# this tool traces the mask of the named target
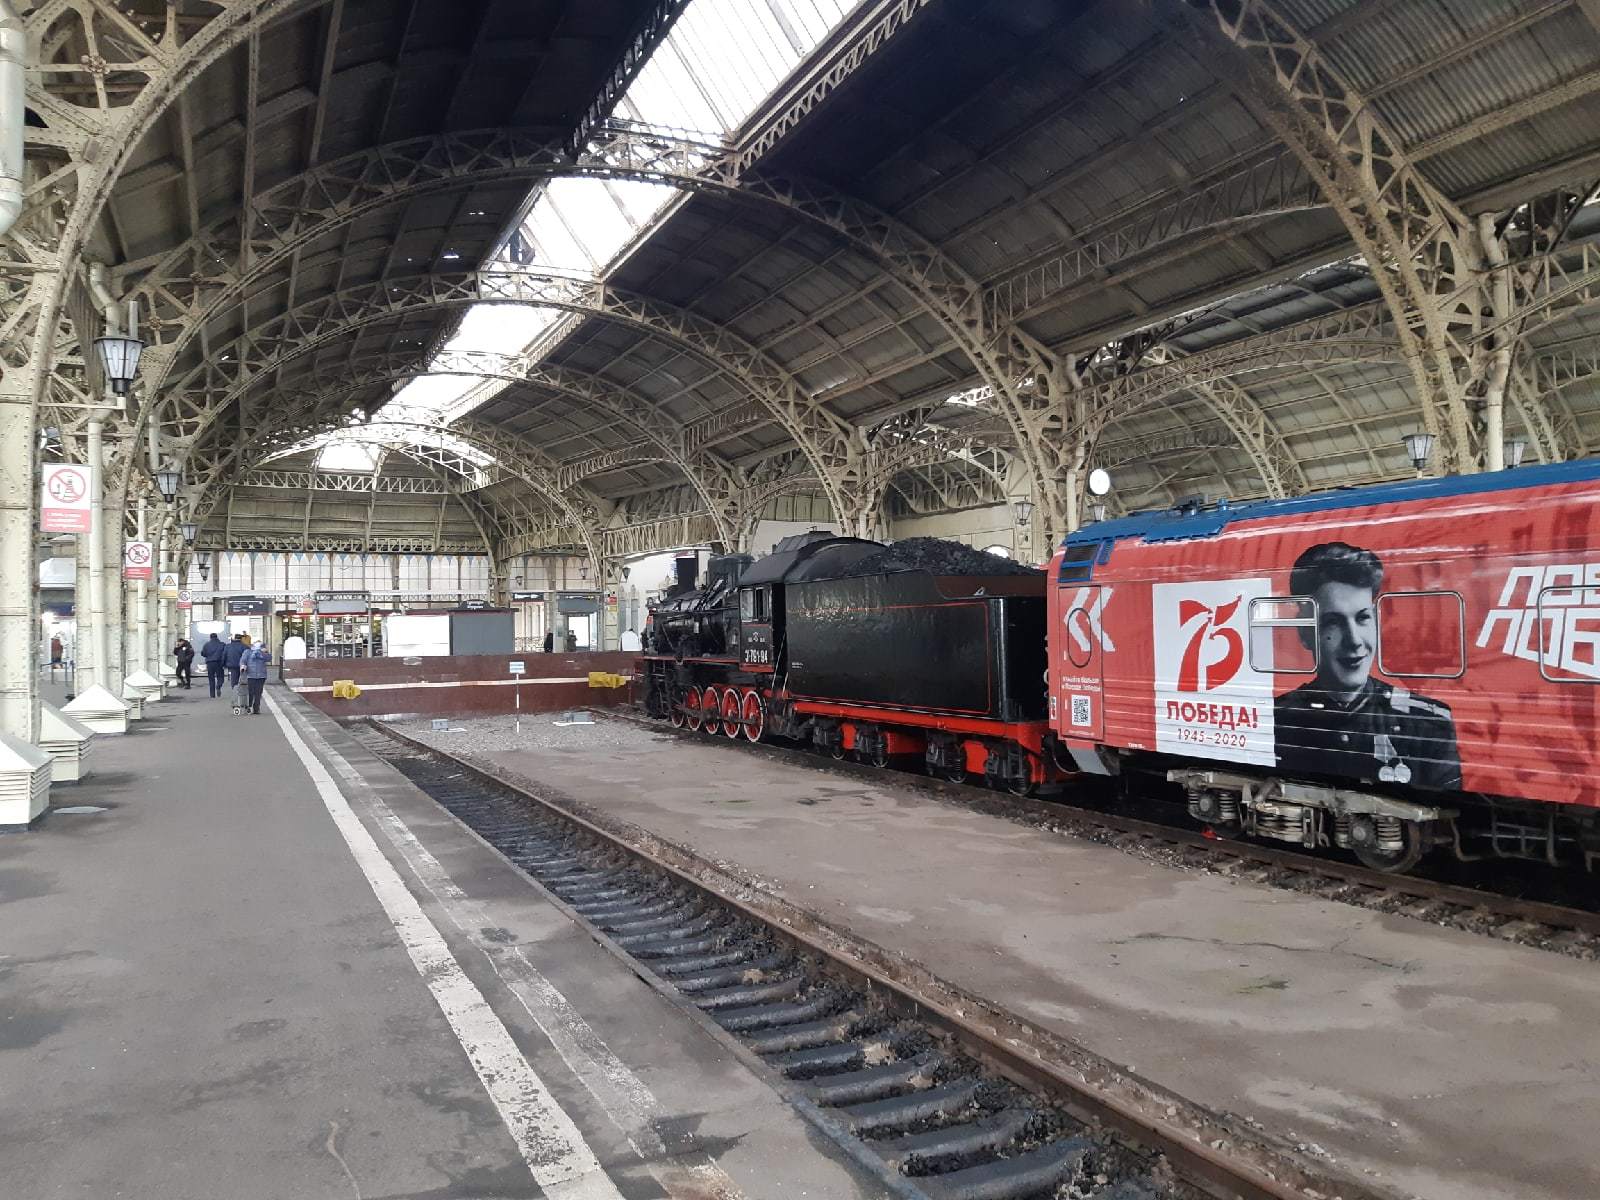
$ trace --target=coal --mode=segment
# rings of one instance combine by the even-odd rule
[[[842,573],[845,578],[912,571],[924,571],[941,576],[1041,576],[1043,571],[958,542],[935,538],[919,537],[897,541],[855,562]]]

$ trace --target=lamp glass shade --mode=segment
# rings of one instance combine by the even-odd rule
[[[198,524],[194,522],[182,522],[179,527],[182,538],[187,543],[192,543],[197,535],[198,529]]]
[[[1031,500],[1025,499],[1014,500],[1013,506],[1017,526],[1026,526],[1029,522],[1035,506]]]
[[[115,395],[126,395],[137,374],[140,359],[146,343],[136,338],[106,336],[96,339],[93,345],[107,382]]]
[[[199,567],[203,572],[209,568],[211,560],[211,552],[202,550],[197,552],[196,557],[197,563]]]
[[[1107,515],[1107,506],[1103,503],[1095,503],[1090,506],[1091,515],[1094,522],[1101,522],[1105,520]]]
[[[1414,465],[1420,469],[1428,460],[1436,440],[1434,434],[1418,432],[1405,435],[1403,440],[1406,450]]]
[[[183,482],[182,472],[172,467],[166,467],[156,472],[155,479],[158,489],[165,500],[169,502],[174,500]]]
[[[1504,466],[1508,469],[1514,469],[1520,466],[1529,445],[1526,440],[1518,438],[1505,441],[1503,449],[1504,459]]]

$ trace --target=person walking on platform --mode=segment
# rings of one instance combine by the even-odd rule
[[[244,639],[244,633],[235,633],[232,641],[226,645],[224,655],[224,663],[228,672],[228,682],[230,686],[237,687],[240,680],[241,661],[248,647]]]
[[[209,695],[214,698],[222,695],[224,682],[226,646],[214,631],[201,648],[200,654],[206,665],[209,691]]]
[[[252,715],[259,715],[263,691],[268,678],[268,669],[272,658],[265,640],[247,649],[242,661],[247,683],[248,694],[247,711]]]
[[[187,690],[192,687],[192,664],[195,654],[194,648],[187,638],[179,638],[174,647],[173,653],[176,666],[176,676],[179,686]]]
[[[543,640],[543,652],[549,655],[553,650],[554,636],[553,631],[547,631]]]

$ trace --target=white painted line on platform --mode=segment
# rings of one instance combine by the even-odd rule
[[[455,925],[480,950],[551,1043],[561,1059],[597,1101],[670,1195],[715,1195],[721,1200],[743,1200],[741,1191],[711,1159],[681,1166],[668,1161],[669,1153],[654,1124],[661,1115],[660,1104],[642,1080],[618,1058],[562,993],[528,960],[521,945],[492,941],[482,934],[495,924],[481,904],[466,893],[357,769],[313,729],[297,727],[317,752],[326,758]]]
[[[569,1115],[562,1109],[516,1045],[509,1032],[450,951],[443,938],[342,795],[332,777],[291,724],[280,705],[269,694],[268,707],[312,782],[424,981],[443,1012],[528,1165],[534,1180],[550,1200],[623,1200],[620,1193],[605,1172]]]

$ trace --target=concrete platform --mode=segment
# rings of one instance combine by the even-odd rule
[[[546,902],[537,888],[398,775],[369,757],[330,722],[274,685],[262,717],[235,717],[201,690],[176,693],[134,732],[96,747],[96,774],[66,790],[39,831],[0,838],[0,1151],[6,1200],[70,1196],[216,1200],[533,1197],[594,1198],[881,1197],[885,1190],[843,1159],[726,1050]]]
[[[1600,1195],[1600,965],[1329,902],[1156,865],[1120,852],[981,815],[919,793],[885,775],[881,783],[780,762],[723,741],[660,734],[615,720],[560,728],[526,720],[520,742],[505,718],[484,718],[445,735],[408,725],[410,734],[543,784],[687,846],[871,941],[906,953],[940,974],[1209,1107],[1240,1114],[1306,1145],[1306,1152],[1399,1191],[1438,1200],[1569,1200]]]

